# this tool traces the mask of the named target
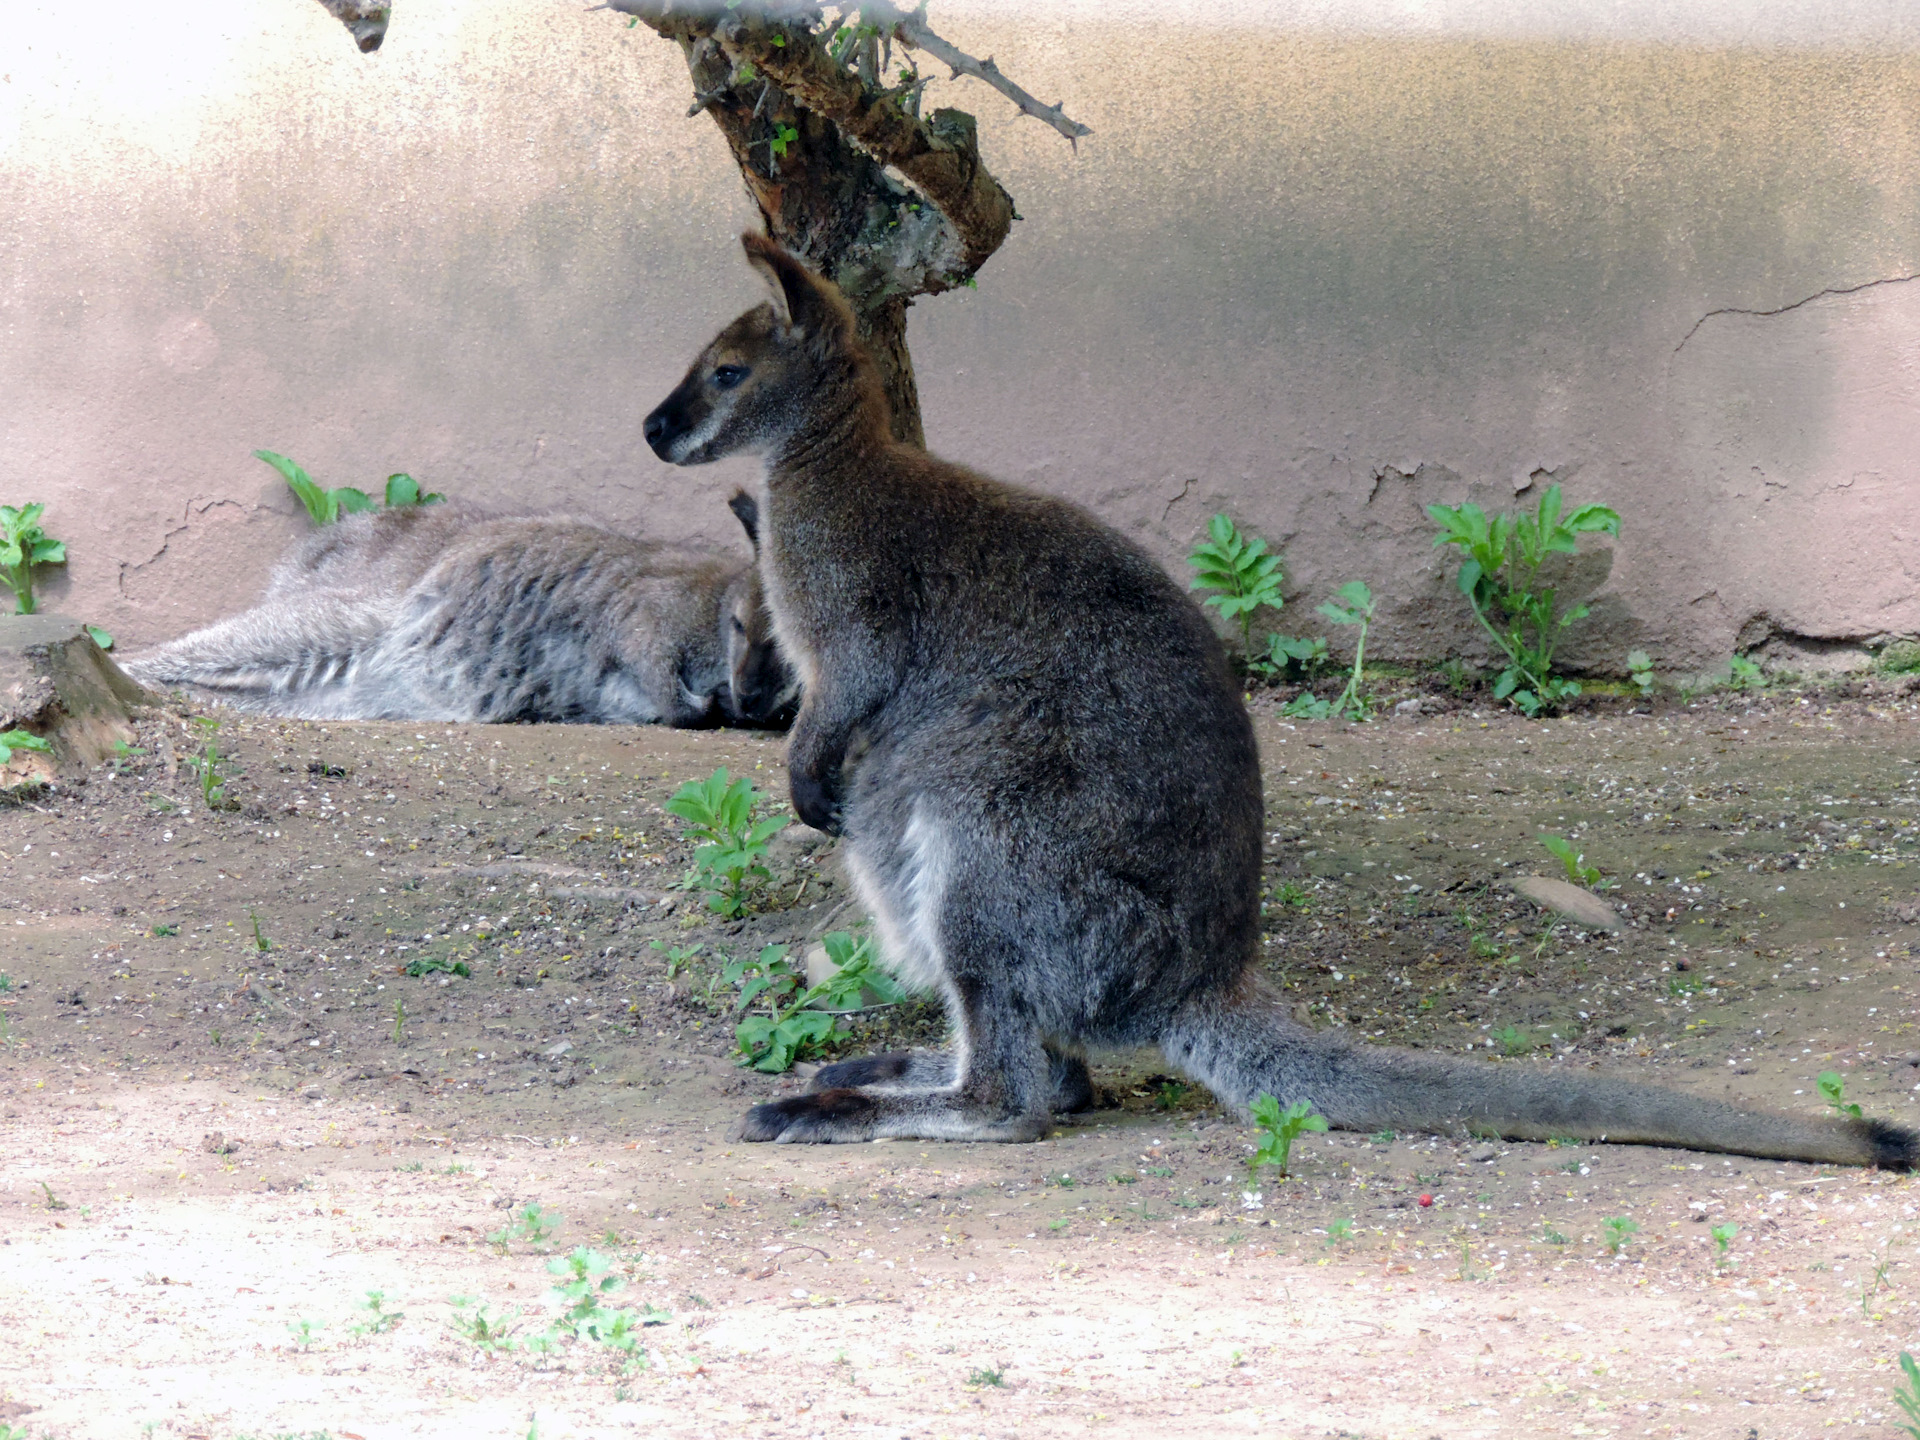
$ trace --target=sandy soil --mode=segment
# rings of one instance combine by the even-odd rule
[[[741,1108],[799,1083],[736,1069],[726,997],[708,999],[709,961],[846,922],[831,849],[785,843],[761,912],[721,924],[676,890],[690,854],[659,802],[722,762],[783,793],[778,737],[600,729],[318,725],[223,718],[234,810],[207,809],[190,763],[201,743],[183,713],[149,717],[140,755],[0,814],[0,1336],[0,1424],[40,1437],[765,1436],[1713,1436],[1893,1435],[1893,1361],[1916,1337],[1912,1179],[1658,1150],[1339,1135],[1304,1139],[1291,1178],[1246,1196],[1247,1130],[1162,1075],[1155,1055],[1105,1057],[1103,1107],[1034,1146],[741,1147],[724,1139]],[[1920,725],[1899,691],[1860,689],[1629,711],[1625,702],[1542,725],[1466,709],[1345,727],[1260,720],[1270,796],[1270,963],[1312,1017],[1392,1041],[1625,1076],[1815,1110],[1814,1074],[1832,1068],[1869,1113],[1920,1122],[1913,968]],[[530,1337],[552,1319],[549,1262],[579,1245],[606,1255],[639,1329],[637,1359],[586,1340],[488,1355],[454,1328],[479,1303]],[[1532,836],[1567,833],[1614,880],[1633,925],[1615,938],[1549,926],[1505,881],[1553,866]],[[930,1033],[936,1018],[917,1005],[868,1017],[840,1045],[848,1052]],[[565,1216],[547,1239],[500,1235],[531,1201]],[[704,948],[677,980],[652,941]],[[402,973],[421,957],[467,963],[470,976]],[[1605,1245],[1609,1217],[1639,1226],[1616,1256]],[[1710,1232],[1738,1226],[1722,1264]]]

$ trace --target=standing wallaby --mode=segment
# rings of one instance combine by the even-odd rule
[[[191,684],[240,709],[295,717],[703,725],[725,719],[766,724],[793,701],[794,681],[777,653],[755,566],[671,549],[566,517],[500,517],[445,502],[354,514],[308,537],[277,566],[261,603],[249,610],[128,660],[123,667],[149,685]],[[730,504],[756,546],[757,502],[743,491]]]
[[[777,638],[802,678],[804,697],[788,743],[791,795],[802,820],[845,835],[847,866],[902,976],[945,995],[957,1037],[952,1056],[891,1055],[824,1066],[809,1093],[752,1108],[740,1132],[751,1140],[853,1141],[884,1137],[1031,1141],[1048,1126],[1051,1109],[1087,1098],[1083,1046],[1151,1044],[1241,1113],[1259,1093],[1310,1104],[1333,1125],[1617,1140],[1841,1163],[1914,1164],[1916,1135],[1890,1123],[1760,1113],[1652,1087],[1356,1044],[1297,1025],[1258,967],[1263,798],[1254,734],[1221,647],[1200,610],[1142,550],[1076,506],[1001,484],[892,441],[882,391],[840,293],[770,241],[749,234],[743,243],[771,298],[726,327],[644,425],[646,439],[664,460],[691,465],[746,451],[765,456],[760,561]]]

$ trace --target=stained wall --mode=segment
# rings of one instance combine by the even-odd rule
[[[911,331],[931,446],[941,453],[1090,504],[1174,566],[1216,509],[1284,546],[1293,608],[1281,628],[1319,631],[1310,607],[1346,579],[1365,578],[1383,602],[1377,654],[1410,659],[1478,651],[1421,507],[1430,503],[1531,504],[1547,483],[1623,511],[1624,535],[1581,556],[1571,578],[1599,594],[1572,658],[1605,670],[1638,645],[1675,670],[1706,669],[1739,645],[1798,660],[1920,630],[1914,553],[1920,497],[1907,472],[1920,444],[1920,29],[1893,6],[1616,4],[1598,21],[1580,3],[1059,5],[956,4],[934,11],[947,32],[1095,128],[1076,151],[971,85],[936,86],[933,99],[980,115],[984,150],[1026,217],[971,291],[921,303]],[[393,469],[493,505],[567,510],[720,547],[739,544],[722,500],[744,464],[678,472],[652,459],[638,425],[709,332],[755,296],[732,239],[753,218],[718,135],[694,118],[678,52],[617,16],[544,0],[402,0],[385,49],[363,58],[317,4],[246,0],[182,11],[32,0],[11,8],[0,67],[0,503],[40,499],[73,558],[46,598],[138,645],[243,605],[306,520],[253,448],[291,453],[324,482],[374,488]]]

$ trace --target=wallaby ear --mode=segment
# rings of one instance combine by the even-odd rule
[[[768,237],[749,231],[741,236],[746,258],[766,285],[778,322],[816,340],[836,337],[851,324],[851,310],[829,283],[819,278],[797,258]]]
[[[728,502],[729,507],[743,525],[757,558],[759,551],[758,529],[759,515],[757,500],[745,490],[735,492]]]

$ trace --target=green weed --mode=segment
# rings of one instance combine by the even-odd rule
[[[1828,1071],[1819,1074],[1816,1078],[1816,1087],[1819,1094],[1837,1116],[1857,1119],[1862,1118],[1862,1108],[1856,1103],[1846,1102],[1844,1092],[1844,1079],[1838,1072]]]
[[[405,1041],[405,1015],[404,1004],[402,1000],[396,998],[393,1009],[393,1040],[396,1045],[403,1045]]]
[[[1306,912],[1310,902],[1309,892],[1299,885],[1291,881],[1284,881],[1273,892],[1274,901],[1287,909]]]
[[[179,926],[170,924],[160,923],[150,927],[150,935],[156,938],[170,938],[179,936]]]
[[[1267,655],[1249,660],[1249,669],[1268,676],[1286,675],[1308,681],[1320,674],[1328,665],[1331,659],[1326,637],[1299,638],[1269,634]]]
[[[1186,559],[1195,572],[1192,588],[1209,591],[1202,604],[1217,609],[1223,618],[1239,624],[1244,654],[1253,655],[1251,635],[1253,613],[1263,607],[1279,611],[1283,608],[1282,587],[1284,578],[1279,555],[1268,553],[1265,540],[1244,536],[1227,515],[1217,514],[1209,521],[1209,539],[1198,543]]]
[[[506,1314],[490,1315],[484,1302],[470,1296],[456,1295],[448,1299],[455,1312],[449,1322],[450,1328],[460,1337],[488,1354],[510,1352],[517,1346],[513,1338],[520,1313],[518,1308]]]
[[[1910,1352],[1902,1351],[1899,1356],[1899,1364],[1905,1377],[1904,1383],[1893,1391],[1893,1399],[1907,1418],[1900,1426],[1912,1440],[1920,1440],[1920,1365]]]
[[[1602,1221],[1605,1234],[1603,1242],[1611,1255],[1618,1256],[1640,1228],[1636,1221],[1626,1217],[1609,1217]]]
[[[789,823],[792,817],[783,813],[756,819],[762,797],[748,776],[733,778],[723,765],[706,780],[684,784],[663,808],[687,822],[690,835],[699,843],[687,884],[705,890],[709,910],[730,918],[743,914],[750,894],[772,876],[762,861],[770,838]]]
[[[1178,1108],[1184,1101],[1193,1088],[1190,1084],[1178,1080],[1162,1079],[1156,1084],[1153,1094],[1153,1103],[1156,1108],[1163,1111],[1171,1111]]]
[[[764,1073],[783,1073],[830,1037],[838,1014],[861,1008],[869,991],[883,1004],[899,1003],[905,993],[891,977],[875,967],[871,938],[835,931],[821,940],[836,970],[820,984],[806,987],[804,976],[788,958],[788,946],[768,945],[754,959],[729,962],[720,973],[724,983],[739,987],[734,1010],[748,1012],[736,1026],[736,1049],[741,1061]],[[751,1013],[756,1005],[764,1006],[763,1012]]]
[[[969,1373],[967,1385],[980,1388],[989,1387],[1005,1387],[1006,1383],[1003,1370],[996,1368],[976,1368]]]
[[[1397,1132],[1392,1130],[1383,1130],[1369,1134],[1369,1142],[1378,1145],[1390,1145],[1397,1140]]]
[[[1145,1168],[1144,1174],[1157,1178],[1171,1178],[1175,1172],[1171,1167],[1161,1166],[1150,1166]]]
[[[286,1327],[300,1349],[304,1351],[310,1349],[324,1325],[302,1318],[288,1322]]]
[[[1362,691],[1365,644],[1376,606],[1371,591],[1362,581],[1352,581],[1340,588],[1335,599],[1319,605],[1319,613],[1338,624],[1359,626],[1353,664],[1346,687],[1334,701],[1325,701],[1305,691],[1283,708],[1283,714],[1300,718],[1366,720],[1372,713],[1372,702]]]
[[[385,1296],[383,1291],[371,1290],[366,1293],[366,1298],[357,1308],[365,1312],[364,1318],[354,1321],[349,1327],[350,1332],[357,1337],[385,1334],[396,1328],[404,1318],[404,1312],[390,1311],[384,1308]]]
[[[1584,863],[1584,854],[1576,853],[1571,844],[1565,837],[1540,832],[1536,837],[1540,844],[1562,864],[1567,880],[1573,884],[1590,887],[1599,883],[1603,878],[1601,870]]]
[[[1646,651],[1637,649],[1630,652],[1626,658],[1630,678],[1642,697],[1650,697],[1655,689],[1656,682],[1652,660]]]
[[[1759,664],[1736,654],[1730,660],[1730,688],[1737,690],[1754,691],[1764,690],[1768,682]]]
[[[111,651],[115,643],[115,637],[103,628],[95,625],[88,624],[83,627],[99,649],[103,651]],[[124,746],[124,741],[118,743]]]
[[[375,508],[377,502],[361,490],[351,487],[324,490],[295,461],[269,450],[255,450],[254,455],[278,471],[300,501],[315,525],[333,524],[344,514],[357,513]],[[445,498],[437,492],[422,492],[417,482],[407,474],[394,474],[388,478],[384,494],[386,504],[391,507],[436,503]]]
[[[1731,1263],[1730,1250],[1731,1243],[1738,1233],[1738,1226],[1730,1221],[1711,1226],[1709,1233],[1715,1245],[1715,1269],[1721,1268]]]
[[[65,544],[46,535],[38,522],[45,509],[44,503],[33,503],[20,507],[0,505],[0,575],[14,593],[17,614],[34,614],[33,570],[36,566],[65,564],[66,558]]]
[[[1061,1217],[1048,1222],[1048,1228],[1052,1231],[1061,1231],[1067,1229],[1072,1222],[1069,1218]]]
[[[1263,1169],[1272,1165],[1283,1179],[1288,1178],[1291,1150],[1296,1138],[1307,1132],[1321,1133],[1328,1131],[1328,1122],[1307,1101],[1294,1101],[1283,1107],[1275,1097],[1263,1092],[1255,1097],[1249,1107],[1256,1130],[1256,1149],[1247,1161],[1252,1182],[1257,1186]]]
[[[597,1344],[624,1354],[631,1359],[642,1359],[639,1346],[642,1327],[662,1324],[672,1317],[667,1312],[648,1305],[639,1310],[611,1310],[601,1302],[625,1282],[611,1272],[611,1258],[586,1247],[577,1247],[567,1255],[547,1261],[548,1272],[560,1277],[547,1298],[568,1307],[549,1329],[550,1336]]]
[[[542,1206],[537,1202],[529,1201],[508,1225],[486,1237],[503,1255],[512,1241],[522,1241],[533,1246],[541,1246],[548,1242],[564,1219],[560,1212]]]
[[[1669,978],[1667,987],[1670,995],[1677,997],[1694,995],[1704,988],[1703,982],[1695,976],[1675,974]]]
[[[1542,1221],[1542,1239],[1544,1243],[1557,1246],[1569,1244],[1569,1237],[1557,1229],[1549,1221]]]
[[[1619,534],[1620,519],[1616,511],[1599,504],[1584,505],[1563,516],[1561,486],[1549,486],[1533,514],[1501,514],[1490,519],[1477,505],[1427,506],[1427,514],[1441,528],[1434,544],[1458,546],[1465,554],[1455,581],[1480,624],[1508,662],[1494,683],[1494,695],[1531,716],[1550,713],[1581,691],[1577,683],[1553,674],[1553,654],[1566,629],[1590,612],[1584,604],[1560,614],[1554,588],[1540,585],[1539,572],[1550,554],[1574,553],[1581,533]]]
[[[1327,1236],[1326,1247],[1332,1248],[1352,1237],[1354,1222],[1352,1218],[1340,1218],[1329,1221],[1326,1231]]]
[[[271,942],[263,935],[260,921],[256,912],[249,910],[253,941],[256,953],[266,953],[272,950]]]
[[[221,721],[211,717],[195,717],[192,722],[201,739],[200,749],[186,757],[185,765],[198,784],[204,804],[211,810],[228,810],[239,808],[228,796],[225,786],[230,777],[231,757],[222,754],[216,737]]]
[[[1138,1183],[1139,1176],[1135,1174],[1130,1174],[1123,1172],[1116,1172],[1107,1177],[1108,1183],[1119,1185],[1132,1185]]]
[[[30,751],[51,754],[52,746],[46,739],[19,728],[14,728],[0,733],[0,764],[6,764],[11,760],[15,751]]]
[[[404,967],[404,974],[416,978],[435,973],[442,973],[467,978],[471,976],[471,970],[466,962],[436,956],[415,958]]]
[[[1505,1056],[1516,1057],[1528,1054],[1535,1048],[1535,1041],[1527,1031],[1513,1024],[1510,1024],[1497,1031],[1493,1032],[1492,1037]]]
[[[652,949],[664,952],[666,959],[666,967],[668,978],[674,978],[691,967],[692,962],[702,948],[700,944],[683,947],[671,947],[664,942],[657,940],[651,942]]]

